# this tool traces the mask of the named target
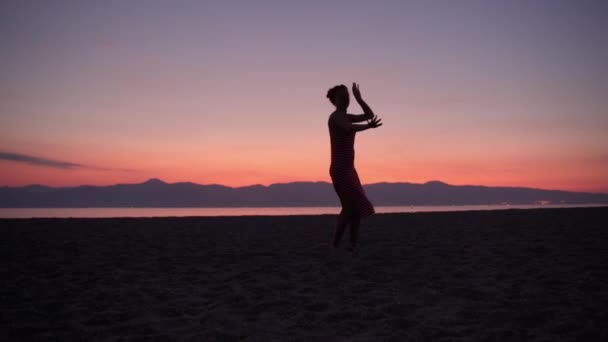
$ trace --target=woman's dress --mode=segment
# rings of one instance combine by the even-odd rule
[[[340,200],[344,211],[350,216],[355,216],[362,218],[369,216],[375,213],[374,207],[367,197],[361,184],[356,170],[354,166],[354,145],[356,132],[349,132],[344,130],[332,121],[331,116],[328,122],[331,145],[331,157],[330,174],[334,188]]]

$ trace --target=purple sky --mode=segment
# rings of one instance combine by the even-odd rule
[[[334,84],[359,82],[365,99],[385,123],[382,128],[357,135],[357,164],[364,183],[383,181],[423,181],[438,179],[456,184],[515,185],[608,192],[608,38],[608,2],[604,1],[84,1],[3,1],[0,5],[0,79],[0,156],[18,154],[25,158],[1,158],[0,185],[47,184],[109,184],[158,177],[165,180],[238,185],[305,180],[328,180],[329,147],[326,120],[333,109],[324,95]],[[85,166],[66,169],[22,161],[30,157]],[[362,112],[353,100],[350,112]]]

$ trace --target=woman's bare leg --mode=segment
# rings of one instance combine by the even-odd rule
[[[346,211],[342,210],[338,217],[335,233],[334,238],[333,245],[334,247],[338,247],[341,239],[346,229],[346,227],[348,223],[348,217],[345,212]]]

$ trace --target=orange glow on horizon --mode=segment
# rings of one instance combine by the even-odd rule
[[[62,169],[2,161],[0,172],[1,186],[21,186],[33,184],[40,184],[58,187],[63,186],[94,185],[102,186],[116,184],[140,183],[152,178],[158,178],[168,183],[183,182],[191,182],[201,184],[218,184],[234,187],[238,187],[256,184],[266,185],[300,181],[318,181],[331,182],[327,170],[329,166],[324,162],[297,164],[293,160],[286,163],[277,162],[265,164],[251,160],[245,160],[211,166],[200,162],[189,165],[183,162],[180,166],[158,165],[145,169],[92,169],[86,168]],[[363,184],[383,182],[398,182],[423,183],[433,180],[438,180],[454,185],[471,185],[528,187],[544,189],[608,193],[607,179],[608,167],[604,164],[600,173],[585,173],[585,169],[566,163],[548,162],[541,164],[529,165],[532,163],[515,164],[508,161],[498,161],[493,163],[473,162],[461,163],[411,162],[400,167],[385,165],[367,161],[360,161],[356,166]],[[560,169],[560,173],[547,172],[547,170]]]

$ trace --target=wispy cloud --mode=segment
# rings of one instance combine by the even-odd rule
[[[71,162],[67,161],[63,161],[28,155],[16,153],[6,152],[0,152],[0,160],[5,160],[25,163],[35,165],[63,169],[87,169],[105,171],[122,171],[129,172],[134,170],[129,169],[113,168],[107,168]]]

